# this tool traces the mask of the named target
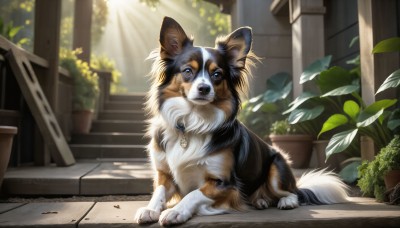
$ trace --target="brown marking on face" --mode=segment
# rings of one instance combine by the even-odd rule
[[[188,65],[193,69],[193,72],[197,72],[199,69],[199,63],[195,60],[191,60],[193,61],[190,61]]]
[[[161,93],[161,97],[159,97],[163,100],[167,100],[165,99],[181,96],[180,89],[181,80],[174,76],[171,80],[171,81],[166,87],[162,89]]]

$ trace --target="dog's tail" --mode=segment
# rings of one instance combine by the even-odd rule
[[[347,192],[348,190],[348,186],[340,180],[340,179],[337,175],[330,171],[322,170],[316,170],[303,174],[297,182],[298,191],[296,193],[298,197],[300,205],[304,205],[315,204],[313,205],[330,204],[347,202],[349,201]]]

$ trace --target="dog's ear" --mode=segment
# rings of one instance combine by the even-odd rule
[[[160,51],[160,55],[162,59],[168,58],[172,58],[181,53],[183,49],[186,45],[192,45],[192,40],[188,38],[186,34],[178,22],[173,19],[169,17],[165,17],[162,24],[160,32],[160,43],[161,47]]]
[[[250,27],[241,27],[233,32],[227,36],[223,38],[217,39],[216,43],[216,47],[220,50],[226,55],[230,62],[232,64],[236,67],[245,67],[246,58],[251,48],[252,42],[252,31]]]

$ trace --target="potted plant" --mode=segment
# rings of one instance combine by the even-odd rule
[[[283,120],[277,121],[272,124],[269,137],[271,141],[273,147],[278,148],[289,155],[291,162],[291,168],[308,168],[311,157],[312,151],[312,142],[313,138],[309,135],[301,134],[297,131],[294,125],[289,124],[288,120],[287,119]]]
[[[1,188],[2,183],[4,176],[4,175],[8,166],[9,161],[13,142],[13,138],[17,133],[17,127],[9,126],[0,126],[0,190]]]
[[[358,185],[363,193],[367,196],[374,196],[377,200],[382,201],[386,201],[385,194],[386,191],[394,187],[395,184],[400,182],[400,136],[396,135],[390,142],[387,146],[381,149],[379,154],[375,158],[373,161],[364,161],[359,168],[359,178]],[[398,179],[389,180],[394,177]]]
[[[239,120],[260,137],[268,140],[270,128],[273,122],[284,119],[281,113],[287,106],[290,102],[290,96],[292,89],[292,84],[291,75],[284,72],[280,72],[269,77],[266,81],[266,90],[262,93],[250,99],[243,102],[239,116]]]
[[[73,123],[73,132],[80,134],[88,133],[91,127],[93,112],[95,108],[97,97],[99,92],[98,85],[98,78],[97,74],[90,70],[89,65],[85,62],[77,58],[77,55],[82,51],[78,49],[74,51],[64,49],[60,49],[60,65],[68,70],[73,80],[74,87],[73,91],[73,111],[72,115]]]

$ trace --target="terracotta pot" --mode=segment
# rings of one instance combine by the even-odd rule
[[[339,171],[341,162],[345,160],[341,154],[342,153],[331,155],[325,163],[326,157],[326,153],[325,151],[327,146],[329,142],[329,140],[315,140],[317,141],[313,141],[314,149],[314,150],[316,154],[318,165],[319,168],[328,168],[328,170],[332,170]]]
[[[16,127],[6,126],[0,126],[0,190],[1,188],[2,183],[4,176],[4,175],[7,169],[10,157],[13,140],[14,135],[18,134],[17,133],[17,129]]]
[[[400,183],[400,170],[391,170],[384,176],[384,180],[387,191],[388,190],[394,187],[399,183]]]
[[[289,155],[291,162],[292,160],[291,167],[294,168],[303,169],[309,167],[309,164],[312,153],[312,136],[306,135],[269,135],[273,147],[278,148]]]
[[[93,111],[89,110],[84,110],[80,111],[73,111],[72,115],[73,127],[73,133],[78,134],[87,134],[89,133],[91,128],[93,115]]]

